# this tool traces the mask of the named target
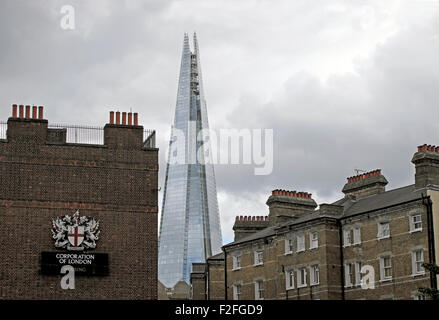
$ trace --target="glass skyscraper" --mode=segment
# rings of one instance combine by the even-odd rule
[[[162,207],[159,242],[158,278],[167,287],[173,287],[179,280],[183,279],[188,283],[193,262],[204,262],[206,258],[221,251],[222,241],[214,169],[211,159],[209,140],[198,133],[209,128],[206,104],[201,74],[199,50],[196,36],[194,33],[194,49],[191,53],[188,35],[185,33],[183,48],[174,121],[170,142]]]

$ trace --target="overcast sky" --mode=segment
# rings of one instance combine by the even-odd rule
[[[7,121],[13,103],[45,105],[45,118],[52,122],[103,126],[108,120],[108,111],[114,110],[139,112],[139,124],[157,130],[160,150],[160,187],[164,184],[165,154],[175,107],[178,77],[184,32],[197,32],[209,118],[210,128],[272,128],[274,132],[274,170],[270,176],[254,176],[252,165],[216,165],[217,187],[224,243],[233,239],[232,225],[236,215],[267,215],[265,202],[273,188],[311,192],[319,204],[342,197],[341,190],[348,176],[354,175],[354,169],[372,170],[380,167],[389,182],[388,189],[414,183],[414,166],[409,162],[418,144],[439,144],[439,1],[290,0],[284,1],[180,1],[120,0],[94,1],[0,0],[0,121]],[[76,30],[63,30],[60,26],[62,5],[73,5],[76,15]]]

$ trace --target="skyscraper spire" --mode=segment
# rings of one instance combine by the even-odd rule
[[[214,171],[214,167],[210,159],[199,159],[199,155],[206,157],[205,152],[198,152],[200,148],[210,150],[209,141],[199,137],[200,130],[208,130],[207,110],[202,81],[198,42],[194,33],[194,52],[190,51],[188,36],[185,32],[184,38],[177,98],[172,136],[169,147],[169,157],[173,157],[177,161],[173,162],[168,160],[162,207],[159,241],[159,280],[167,287],[171,287],[182,278],[189,283],[189,277],[193,262],[203,262],[210,256],[220,252],[222,241]],[[184,148],[176,148],[182,135],[184,136]],[[210,153],[206,156],[211,157]]]

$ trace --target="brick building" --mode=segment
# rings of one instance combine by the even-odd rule
[[[0,299],[157,299],[157,221],[158,151],[154,146],[154,131],[144,140],[144,128],[138,125],[137,114],[110,112],[110,123],[103,128],[57,127],[51,126],[43,117],[43,107],[13,105],[13,115],[7,120],[7,135],[0,138]],[[64,255],[75,267],[75,289],[62,289],[60,283],[63,276],[60,272],[61,260],[44,262],[48,257],[53,260]],[[53,221],[57,219],[70,219],[71,226],[66,226],[65,234],[61,233],[62,228]],[[85,133],[88,137],[86,143],[72,143],[70,137],[79,137]],[[92,230],[85,225],[86,217],[100,224]],[[55,247],[55,235],[60,237],[60,248]],[[83,262],[84,268],[75,264]],[[60,233],[52,233],[55,227]],[[90,247],[84,248],[86,242]]]
[[[267,201],[269,217],[236,217],[234,242],[223,246],[222,263],[226,265],[226,271],[212,269],[208,260],[205,269],[206,288],[223,272],[223,298],[228,299],[401,299],[422,299],[418,292],[418,287],[437,287],[437,279],[422,267],[422,262],[435,262],[439,243],[439,147],[422,145],[412,158],[416,171],[414,184],[400,188],[386,191],[387,181],[379,169],[349,178],[343,188],[344,197],[331,204],[317,204],[307,192],[274,190]],[[200,290],[200,283],[192,288]],[[203,295],[194,293],[195,298]]]

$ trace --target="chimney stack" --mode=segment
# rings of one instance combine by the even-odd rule
[[[269,225],[269,220],[268,216],[236,216],[235,223],[233,227],[234,233],[234,241],[240,240],[250,235],[268,227]]]
[[[302,214],[310,213],[314,212],[315,208],[317,207],[317,203],[312,198],[312,194],[305,192],[290,191],[277,189],[272,191],[272,195],[268,199],[266,203],[269,208],[269,225],[278,225]]]
[[[381,169],[378,169],[347,178],[347,183],[343,186],[342,192],[347,196],[359,199],[368,196],[385,192],[385,186],[389,183],[386,179],[381,173]]]
[[[439,185],[439,147],[432,145],[423,144],[425,145],[418,146],[418,151],[414,155],[411,161],[415,166],[415,188],[421,188],[433,185]]]

